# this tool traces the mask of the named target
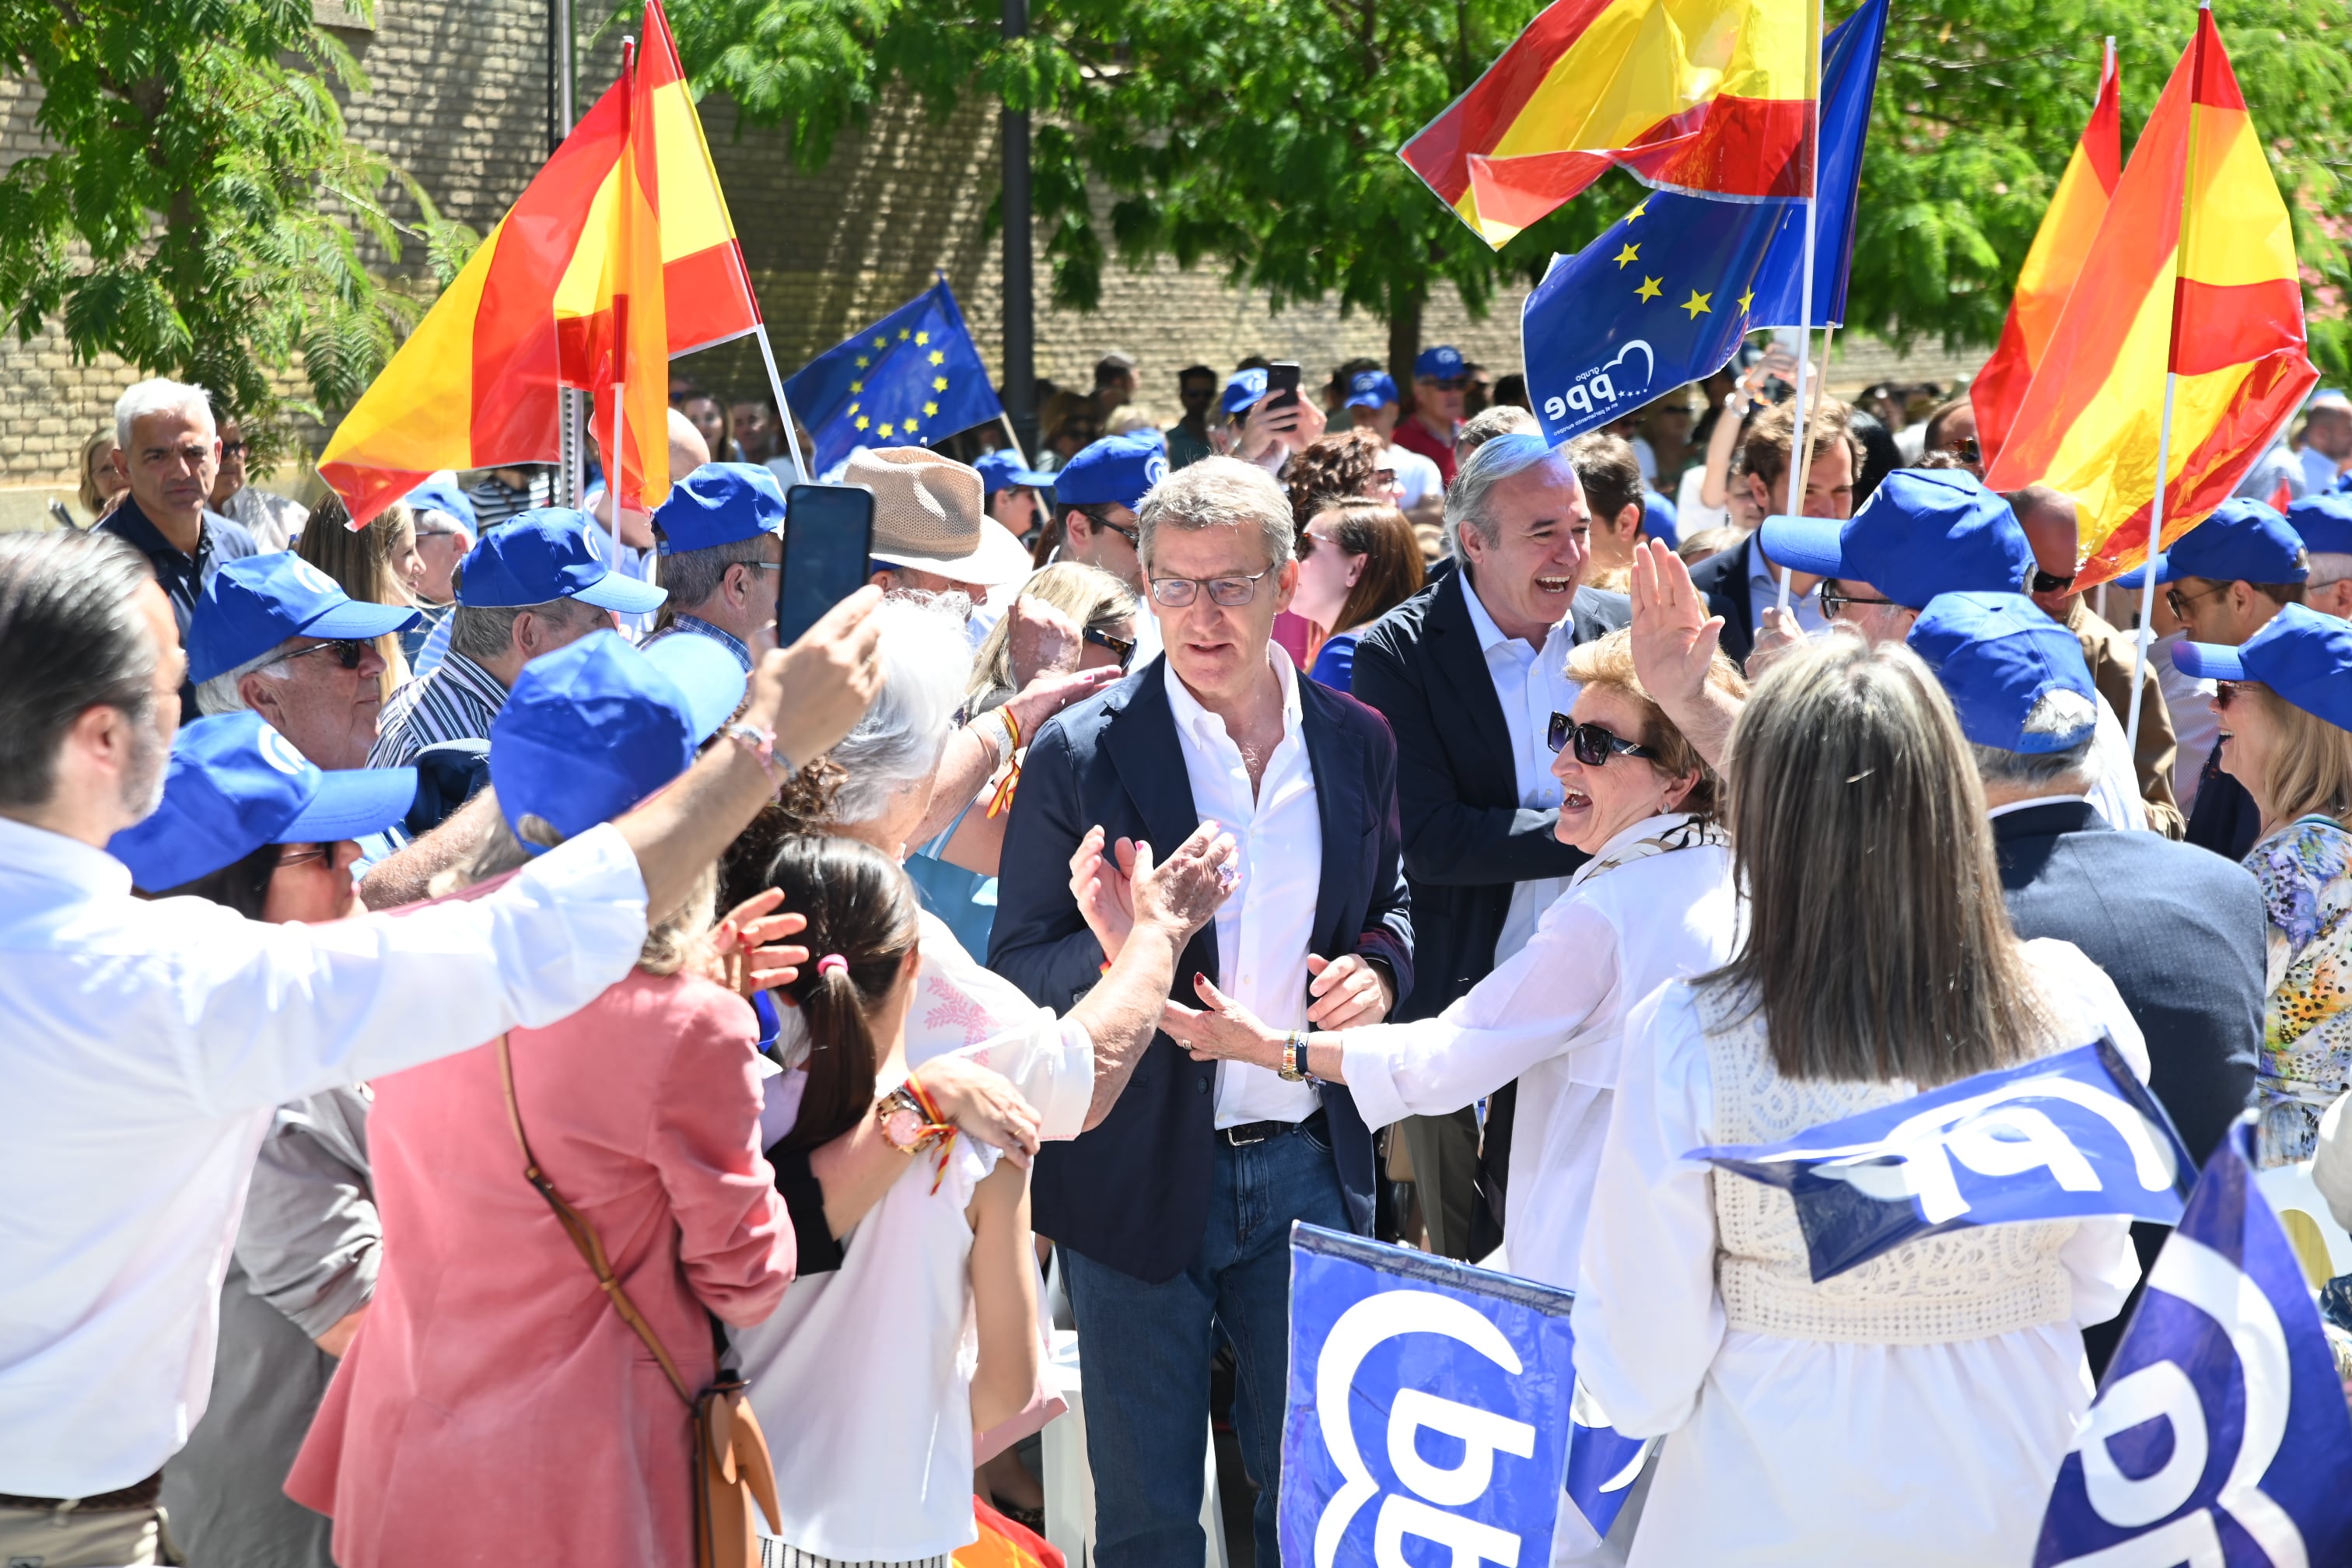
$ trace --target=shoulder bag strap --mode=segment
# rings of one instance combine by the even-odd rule
[[[496,1044],[505,1104],[515,1140],[524,1160],[524,1177],[547,1203],[591,1269],[619,1316],[649,1349],[680,1398],[692,1406],[696,1399],[668,1352],[613,1272],[599,1237],[593,1225],[564,1200],[541,1169],[528,1143],[519,1109],[508,1036],[501,1034]]]

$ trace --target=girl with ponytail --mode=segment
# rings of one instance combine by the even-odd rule
[[[764,1132],[799,1244],[799,1279],[771,1319],[733,1337],[777,1466],[782,1552],[767,1559],[798,1568],[828,1563],[939,1564],[977,1538],[970,1496],[975,1437],[1034,1406],[1043,1352],[1026,1175],[1036,1143],[1036,1114],[1004,1079],[964,1057],[942,1056],[908,1070],[905,1025],[916,994],[920,925],[913,887],[888,856],[856,840],[825,835],[785,839],[769,878],[808,924],[797,939],[813,958],[778,995],[798,1010],[795,1058],[769,1087]]]

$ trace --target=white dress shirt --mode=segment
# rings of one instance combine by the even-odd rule
[[[537,858],[507,884],[478,899],[312,926],[258,924],[200,899],[136,900],[123,864],[80,842],[0,817],[0,1493],[61,1498],[93,1496],[131,1485],[156,1472],[203,1415],[211,1386],[220,1293],[256,1154],[278,1105],[468,1048],[515,1026],[543,1026],[569,1015],[630,972],[646,935],[645,889],[634,855],[616,830],[602,826]]]
[[[1551,773],[1553,754],[1546,743],[1551,713],[1569,713],[1581,687],[1565,674],[1566,660],[1574,645],[1572,610],[1551,628],[1539,653],[1521,639],[1506,636],[1486,610],[1465,568],[1465,598],[1511,740],[1518,806],[1533,810],[1557,809],[1563,800],[1560,785]],[[1570,883],[1565,876],[1530,879],[1516,884],[1494,956],[1498,966],[1528,944],[1540,918]]]
[[[1439,466],[1426,456],[1391,441],[1384,449],[1381,461],[1389,467],[1395,476],[1401,489],[1396,504],[1402,510],[1411,510],[1432,498],[1443,500],[1444,482]]]
[[[1626,1013],[1668,980],[1712,970],[1730,958],[1738,931],[1731,852],[1720,840],[1623,860],[1642,841],[1689,832],[1690,816],[1680,813],[1644,819],[1616,835],[1570,879],[1568,890],[1543,913],[1533,940],[1436,1017],[1344,1031],[1343,1073],[1359,1112],[1375,1129],[1411,1114],[1444,1115],[1517,1079],[1519,1085],[1507,1176],[1510,1273],[1570,1289],[1576,1288],[1575,1268],[1616,1081]]]
[[[1164,679],[1198,817],[1217,822],[1237,842],[1240,881],[1214,916],[1220,988],[1274,1028],[1286,1031],[1307,1026],[1308,971],[1306,964],[1321,880],[1322,837],[1316,784],[1304,741],[1297,671],[1286,651],[1270,644],[1268,656],[1282,687],[1284,731],[1254,792],[1243,757],[1221,718],[1204,708],[1168,666]],[[1320,1099],[1313,1084],[1287,1082],[1268,1068],[1228,1061],[1220,1064],[1214,1121],[1219,1129],[1261,1121],[1303,1121],[1318,1110]]]

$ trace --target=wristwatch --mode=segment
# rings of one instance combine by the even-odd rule
[[[877,1102],[875,1111],[877,1125],[884,1140],[890,1147],[911,1156],[926,1147],[936,1134],[929,1131],[929,1121],[913,1094],[902,1085]]]
[[[1307,1059],[1308,1032],[1303,1029],[1291,1031],[1285,1035],[1282,1049],[1282,1066],[1277,1069],[1279,1078],[1286,1081],[1299,1082],[1307,1080]]]

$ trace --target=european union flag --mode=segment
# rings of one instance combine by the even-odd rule
[[[785,383],[785,397],[814,437],[811,461],[819,476],[830,475],[856,449],[930,443],[1002,416],[1004,412],[945,278],[926,293],[812,361]]]
[[[1523,344],[1530,391],[1545,436],[1555,444],[1631,414],[1660,395],[1714,373],[1729,359],[1748,330],[1798,321],[1805,203],[1787,201],[1734,202],[1657,191],[1583,250],[1555,260],[1523,308]],[[1842,320],[1860,165],[1885,17],[1886,0],[1872,0],[1824,39],[1813,325]]]

